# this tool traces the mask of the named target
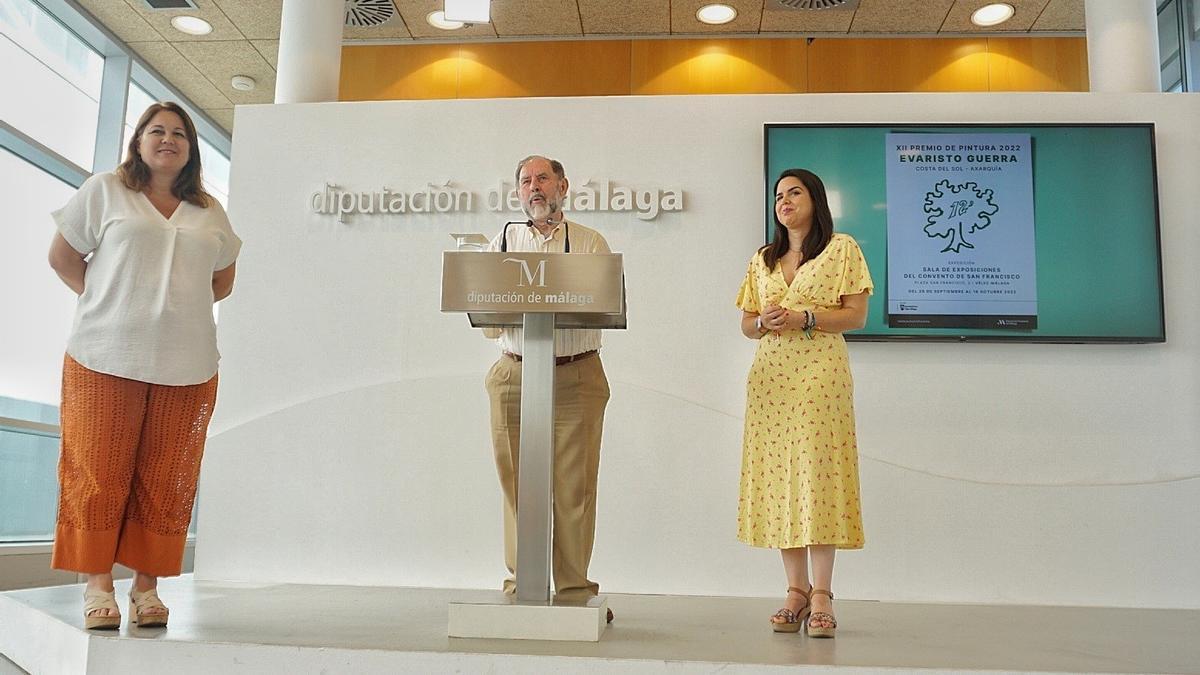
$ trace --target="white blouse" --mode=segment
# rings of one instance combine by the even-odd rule
[[[243,244],[233,231],[223,208],[214,199],[207,209],[182,201],[170,218],[164,217],[143,193],[129,190],[114,173],[102,173],[91,176],[65,206],[51,214],[61,235],[79,254],[91,254],[67,349],[69,355],[88,369],[129,379],[164,385],[189,385],[207,382],[216,372],[219,357],[213,313],[212,275],[234,263]]]

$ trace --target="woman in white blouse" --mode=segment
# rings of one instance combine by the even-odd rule
[[[61,415],[60,495],[52,567],[89,575],[84,598],[84,623],[87,628],[119,628],[120,612],[114,596],[112,566],[118,562],[137,572],[130,593],[130,621],[143,627],[166,626],[168,611],[156,594],[157,577],[179,575],[206,434],[216,397],[218,356],[212,305],[231,294],[240,242],[220,204],[203,190],[197,133],[191,119],[176,103],[153,103],[141,117],[130,140],[125,161],[113,172],[92,175],[64,207],[52,214],[58,229],[50,250],[50,265],[79,299],[64,361]]]

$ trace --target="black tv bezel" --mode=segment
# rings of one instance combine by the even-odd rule
[[[815,129],[850,128],[886,128],[895,132],[920,132],[927,129],[948,128],[1009,129],[1016,127],[1029,128],[1138,128],[1149,130],[1151,159],[1159,307],[1159,336],[1102,336],[996,335],[981,335],[875,334],[848,332],[843,335],[847,341],[862,342],[960,342],[1050,344],[1165,344],[1166,337],[1165,289],[1163,279],[1162,233],[1158,179],[1156,126],[1154,122],[1080,122],[1076,123],[1011,121],[1007,122],[915,123],[862,122],[846,123],[763,123],[764,192],[766,197],[765,242],[769,243],[773,233],[773,215],[769,206],[774,177],[770,175],[770,159],[769,136],[773,129],[802,128]]]

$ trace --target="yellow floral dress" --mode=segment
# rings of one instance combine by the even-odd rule
[[[791,548],[813,545],[833,545],[846,549],[863,548],[864,541],[860,505],[857,446],[853,408],[853,387],[845,341],[840,334],[813,331],[811,340],[797,329],[768,334],[761,338],[748,378],[738,517],[738,539],[758,547]],[[841,297],[871,291],[873,286],[862,251],[852,237],[836,232],[823,252],[800,268],[789,288],[779,265],[768,271],[760,253],[754,254],[735,304],[744,311],[758,314],[768,305],[776,304],[793,311],[840,308]]]

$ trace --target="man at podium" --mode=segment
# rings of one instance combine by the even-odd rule
[[[599,354],[601,335],[599,329],[561,329],[553,331],[555,353],[552,568],[554,586],[558,600],[585,601],[598,593],[599,585],[586,577],[594,542],[596,493],[603,419],[610,391]],[[569,185],[561,162],[536,155],[521,160],[516,167],[517,190],[527,221],[510,223],[489,243],[489,252],[611,253],[606,240],[598,232],[564,218],[562,207]],[[502,585],[507,594],[515,593],[517,522],[517,472],[519,452],[523,340],[521,327],[483,328],[486,337],[495,339],[503,353],[484,379],[490,402],[491,429],[496,463],[504,499],[505,560],[509,575]]]

